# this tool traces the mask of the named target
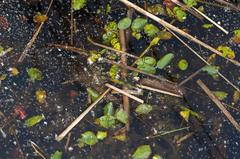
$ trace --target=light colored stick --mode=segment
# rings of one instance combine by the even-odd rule
[[[162,90],[154,88],[148,86],[140,85],[136,85],[139,87],[143,89],[144,89],[156,92],[169,95],[172,96],[182,98],[183,96],[179,94],[176,94]]]
[[[127,51],[118,50],[108,46],[95,42],[90,38],[88,36],[87,40],[88,38],[88,41],[94,45],[98,46],[102,48],[106,48],[105,49],[113,51],[120,54],[126,55],[133,58],[138,59],[139,57],[126,52]]]
[[[201,80],[198,80],[197,83],[204,91],[209,97],[218,107],[223,113],[232,124],[236,129],[239,133],[240,131],[240,126],[232,116],[227,110],[224,106],[218,99],[209,89]]]
[[[57,142],[58,141],[61,141],[76,125],[85,117],[98,102],[112,89],[108,88],[102,95],[101,93],[101,97],[100,95],[97,100],[90,105],[87,109],[74,120],[62,133],[56,137]]]
[[[183,44],[193,53],[200,59],[205,63],[208,65],[210,65],[210,63],[208,62],[202,57],[193,49],[177,35],[169,29],[166,29],[174,36]],[[220,77],[221,77],[229,84],[239,92],[240,92],[240,89],[235,85],[227,78],[222,74],[218,71],[219,72],[217,72]],[[182,85],[188,81],[186,81],[185,80],[181,82],[180,85]]]
[[[118,0],[123,3],[129,7],[134,8],[135,10],[152,19],[165,27],[170,29],[178,33],[188,39],[202,46],[216,54],[229,61],[238,66],[240,66],[240,64],[239,62],[229,58],[223,57],[222,53],[217,50],[211,46],[201,41],[189,34],[174,26],[167,22],[152,14],[148,12],[143,9],[132,3],[127,0]]]
[[[5,50],[0,54],[0,57],[2,57],[13,50],[13,48],[9,48]]]
[[[226,34],[230,33],[229,32],[218,24],[206,15],[205,14],[201,12],[197,9],[194,7],[192,7],[193,9],[206,19],[218,28]]]
[[[30,143],[36,154],[40,156],[41,158],[46,159],[48,158],[43,154],[43,152],[37,144],[32,141],[30,141]]]
[[[110,84],[107,83],[104,85],[120,93],[129,97],[130,98],[131,98],[136,101],[140,103],[144,103],[144,101],[143,100],[128,93]]]

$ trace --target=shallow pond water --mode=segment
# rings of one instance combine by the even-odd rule
[[[7,138],[0,136],[0,158],[11,159],[22,158],[20,148],[25,158],[32,159],[42,158],[34,153],[29,141],[35,142],[44,152],[48,157],[57,150],[63,152],[63,159],[75,159],[82,158],[105,159],[112,158],[121,159],[130,158],[134,151],[139,145],[146,144],[151,145],[153,154],[158,154],[167,159],[214,158],[240,158],[239,144],[240,138],[239,134],[216,106],[211,101],[196,84],[196,79],[202,79],[210,89],[226,91],[230,96],[223,102],[231,104],[234,89],[221,79],[216,81],[202,72],[186,84],[185,99],[178,99],[164,95],[146,92],[140,97],[153,105],[153,111],[147,116],[138,116],[134,113],[130,114],[131,125],[127,140],[123,142],[114,140],[109,137],[93,146],[81,148],[77,147],[77,140],[83,132],[90,130],[95,132],[102,129],[94,124],[94,119],[101,114],[103,105],[108,101],[103,101],[72,130],[69,145],[65,149],[66,139],[60,142],[55,141],[55,135],[60,133],[65,128],[82,112],[87,108],[88,104],[86,85],[95,83],[94,74],[102,72],[102,76],[107,76],[108,66],[101,64],[87,65],[86,58],[75,53],[58,49],[49,48],[48,45],[52,43],[59,44],[70,44],[70,1],[54,0],[49,13],[49,19],[44,25],[35,43],[31,48],[28,55],[21,64],[16,61],[31,38],[36,26],[31,18],[38,12],[43,12],[47,10],[49,1],[34,2],[17,0],[2,0],[0,4],[0,18],[5,17],[9,24],[8,28],[0,28],[0,45],[6,48],[11,47],[15,49],[0,59],[0,73],[7,75],[5,80],[0,81],[0,110],[6,117],[10,117],[17,106],[22,106],[26,111],[27,117],[44,114],[45,120],[31,128],[24,127],[24,121],[17,118],[3,129],[7,134]],[[84,48],[88,50],[99,49],[87,42],[86,37],[90,36],[97,40],[101,39],[104,25],[108,21],[121,19],[126,13],[126,7],[118,1],[89,0],[86,8],[73,14],[76,21],[77,31],[74,36],[74,46]],[[189,29],[189,33],[193,35],[214,47],[224,44],[230,46],[236,53],[236,60],[240,59],[240,50],[239,46],[228,41],[232,36],[232,31],[240,27],[240,13],[226,10],[221,8],[205,6],[205,12],[231,33],[226,35],[216,28],[206,30],[200,26],[205,23],[191,16],[183,23],[175,22],[174,25],[183,28]],[[178,41],[174,39],[163,41],[149,53],[159,58],[165,52],[174,52],[176,60],[164,71],[156,72],[168,78],[180,82],[204,65],[200,60]],[[240,87],[240,69],[218,57],[216,61],[217,65],[221,66],[221,72],[236,85]],[[201,114],[205,119],[201,122],[193,119],[186,123],[180,117],[177,105],[184,105]],[[130,40],[130,51],[140,53],[150,42],[143,38],[140,42],[133,39]],[[32,82],[28,77],[26,69],[33,67],[38,68],[43,74],[43,80]],[[188,126],[189,129],[159,137],[146,140],[146,136],[151,136],[163,131],[168,131]],[[35,98],[35,92],[38,88],[47,91],[46,103],[42,104],[38,103]],[[183,58],[188,59],[189,69],[183,72],[176,68],[177,60]],[[98,15],[96,11],[100,6],[105,6],[109,3],[113,9],[110,14]],[[197,45],[190,43],[205,59],[210,55],[208,51]],[[181,137],[194,131],[192,136],[178,146],[175,141],[177,137]],[[14,66],[21,72],[16,76],[11,76],[8,70]],[[232,109],[228,109],[235,119],[240,122],[239,112]],[[82,80],[66,84],[62,82],[78,78]],[[16,132],[15,136],[7,132],[10,127]],[[131,102],[132,113],[137,105],[136,102]],[[119,101],[114,105],[115,109],[121,105]],[[4,125],[4,120],[0,117],[0,126]],[[143,1],[133,1],[142,6]],[[151,0],[149,4],[157,3],[159,1]],[[122,96],[114,95],[113,99],[118,99]],[[104,65],[99,72],[100,65]],[[108,133],[113,134],[114,130]],[[134,12],[134,16],[139,15]]]

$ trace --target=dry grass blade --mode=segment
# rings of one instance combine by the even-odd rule
[[[209,89],[201,80],[198,80],[197,83],[204,91],[208,96],[218,107],[223,113],[232,124],[239,133],[240,131],[240,126],[232,116],[227,110],[224,106],[218,99]]]
[[[104,96],[112,89],[108,88],[105,92],[100,95],[96,101],[95,101],[82,113],[66,128],[61,134],[56,137],[57,142],[58,141],[61,141],[76,125],[85,117],[98,102],[104,98]]]
[[[129,7],[131,7],[133,8],[137,11],[146,16],[150,18],[167,28],[168,28],[190,40],[200,45],[216,54],[220,56],[229,61],[238,66],[240,66],[240,63],[238,61],[224,57],[221,55],[223,54],[211,46],[205,43],[189,34],[178,28],[165,21],[154,15],[148,12],[143,9],[132,3],[127,0],[119,0],[123,3]]]
[[[32,141],[30,141],[30,143],[36,154],[40,156],[40,157],[44,159],[49,159],[45,156],[47,155],[44,155],[44,153],[38,145]]]

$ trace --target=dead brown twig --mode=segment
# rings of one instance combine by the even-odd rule
[[[203,90],[208,96],[218,107],[223,113],[232,124],[239,133],[240,131],[240,126],[232,116],[227,110],[224,106],[218,99],[209,89],[201,80],[198,80],[197,83]]]

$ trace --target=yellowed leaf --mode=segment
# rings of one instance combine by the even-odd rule
[[[13,67],[8,70],[10,71],[12,76],[17,76],[19,73],[18,69],[15,67]]]
[[[190,111],[191,110],[185,110],[180,112],[180,116],[186,121],[188,122],[189,121]]]
[[[43,104],[46,100],[46,91],[42,90],[37,90],[35,93],[36,99],[39,103]]]

